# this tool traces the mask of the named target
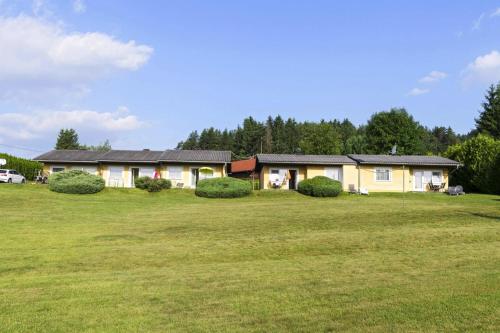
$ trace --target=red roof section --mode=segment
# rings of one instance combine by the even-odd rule
[[[256,160],[257,159],[254,158],[250,159],[237,161],[233,161],[231,164],[231,171],[232,173],[245,172],[251,172],[255,170],[256,164]]]

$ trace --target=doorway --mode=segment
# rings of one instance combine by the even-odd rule
[[[289,189],[296,190],[297,188],[297,170],[288,170],[289,174],[289,180],[288,184]]]
[[[135,187],[135,181],[138,177],[139,179],[139,168],[131,168],[131,182],[130,187]]]
[[[191,168],[191,174],[190,187],[192,188],[196,188],[196,186],[199,180],[199,168]]]

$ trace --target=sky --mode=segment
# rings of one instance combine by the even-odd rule
[[[403,106],[424,126],[450,126],[460,134],[472,129],[488,86],[500,80],[500,1],[260,1],[228,1],[24,0],[0,0],[0,151],[30,158],[53,148],[60,128],[76,128],[82,144],[95,145],[109,138],[114,149],[172,149],[192,131],[210,127],[234,129],[247,115],[263,121],[270,115],[312,121],[349,118],[356,126],[365,123],[373,113]]]

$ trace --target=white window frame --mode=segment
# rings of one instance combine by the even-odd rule
[[[125,168],[121,166],[112,166],[108,167],[108,186],[117,187],[124,187],[124,170]],[[120,169],[121,174],[121,178],[118,184],[111,183],[112,180],[111,175],[111,170],[113,169],[117,170]]]
[[[325,167],[324,170],[324,176],[332,179],[335,180],[342,182],[343,175],[342,172],[342,168],[340,167]],[[337,172],[338,179],[332,178],[328,175],[328,171],[332,171],[334,170],[338,171]]]
[[[182,180],[183,180],[183,166],[167,166],[168,179],[177,181]],[[172,170],[174,169],[178,169],[177,172],[179,172],[179,177],[175,177],[175,179],[172,175]]]
[[[61,165],[52,165],[50,169],[51,174],[55,173],[60,172],[66,171],[66,167]],[[54,169],[63,169],[59,171],[54,171]]]
[[[376,167],[374,170],[374,181],[377,182],[392,182],[392,174],[393,172],[392,167]],[[389,178],[390,179],[386,180],[377,179],[377,172],[380,170],[389,171]]]
[[[422,172],[422,179],[424,176],[426,171],[431,173],[431,183],[432,181],[433,173],[439,173],[440,175],[440,183],[444,183],[444,171],[441,169],[422,169],[418,168],[413,170],[413,190],[416,191],[426,191],[426,187],[427,183],[424,183],[423,178],[422,181],[422,188],[417,190],[416,185],[417,183],[415,173],[418,172]]]

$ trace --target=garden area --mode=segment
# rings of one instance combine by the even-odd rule
[[[225,200],[197,197],[193,191],[173,189],[152,193],[139,189],[104,189],[97,194],[75,195],[52,192],[45,186],[0,185],[0,197],[9,201],[2,206],[0,220],[0,332],[116,332],[133,331],[156,332],[321,332],[344,331],[371,332],[404,331],[500,331],[500,196],[473,194],[456,197],[436,193],[374,194],[367,196],[341,194],[335,198],[317,198],[290,191],[255,191],[246,197]],[[211,183],[206,188],[225,188],[225,184]]]

